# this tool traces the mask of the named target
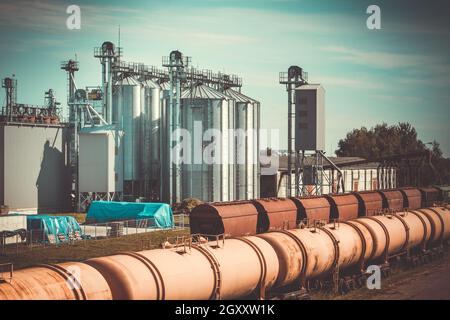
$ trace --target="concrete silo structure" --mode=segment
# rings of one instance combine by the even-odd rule
[[[260,106],[259,102],[239,92],[232,89],[227,89],[223,93],[235,101],[234,122],[234,160],[235,182],[236,187],[235,192],[235,200],[245,200],[254,199],[259,197],[259,146]]]
[[[192,142],[188,157],[184,154],[184,159],[190,159],[190,164],[183,163],[181,167],[182,192],[182,198],[198,198],[204,201],[226,201],[234,199],[234,175],[232,170],[233,154],[232,140],[229,136],[230,131],[234,126],[234,100],[210,87],[200,83],[185,90],[181,96],[181,126],[190,133]]]

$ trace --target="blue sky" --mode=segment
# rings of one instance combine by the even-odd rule
[[[263,128],[281,129],[281,148],[285,147],[287,97],[284,88],[278,84],[278,73],[293,65],[300,65],[308,72],[310,83],[322,83],[326,90],[326,152],[333,154],[339,139],[352,129],[384,122],[391,124],[406,120],[418,129],[419,137],[425,142],[435,140],[439,142],[446,156],[450,156],[449,122],[450,94],[450,38],[449,5],[444,1],[303,1],[299,0],[245,1],[185,1],[1,1],[0,6],[0,77],[15,74],[18,80],[18,100],[22,103],[43,104],[44,89],[53,88],[61,102],[66,101],[66,76],[59,68],[59,62],[77,56],[81,66],[76,78],[78,86],[98,85],[100,81],[100,64],[93,56],[93,48],[108,40],[117,42],[118,26],[121,25],[121,45],[124,49],[124,59],[161,67],[161,58],[175,48],[192,57],[193,66],[239,74],[243,79],[242,92],[261,102],[261,123]],[[373,31],[366,28],[366,9],[372,3],[381,7],[382,29]],[[70,3],[81,6],[81,30],[67,30],[65,22],[68,16],[65,11]],[[4,102],[4,91],[0,95],[0,102]]]

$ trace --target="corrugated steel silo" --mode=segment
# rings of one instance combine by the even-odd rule
[[[243,94],[232,89],[226,89],[223,94],[235,100],[235,127],[236,132],[235,137],[235,173],[236,189],[235,200],[246,200],[259,198],[259,112],[260,105],[257,101]]]
[[[124,132],[124,137],[123,141],[124,149],[124,194],[128,195],[139,196],[139,180],[141,179],[140,170],[140,154],[142,140],[141,139],[140,123],[141,117],[141,84],[133,77],[127,77],[116,82],[113,91],[113,122],[118,124],[120,129]]]
[[[191,136],[190,164],[182,164],[181,168],[182,186],[182,198],[194,197],[204,201],[226,201],[234,199],[234,176],[230,167],[232,160],[232,142],[229,138],[229,129],[233,129],[234,100],[208,86],[201,84],[193,85],[181,94],[181,115],[182,127],[190,132]],[[210,129],[220,130],[221,134],[218,139]],[[211,164],[206,154],[210,154],[217,160]],[[219,149],[212,151],[214,145],[220,145]],[[208,137],[208,132],[213,135]],[[220,156],[215,153],[220,151]]]
[[[160,84],[161,90],[160,94],[161,116],[160,144],[161,160],[161,168],[159,173],[160,179],[160,191],[159,200],[165,202],[170,203],[170,185],[168,179],[170,174],[169,153],[169,147],[166,142],[168,138],[167,136],[169,129],[169,121],[167,117],[167,109],[170,104],[170,82],[164,82]]]
[[[155,82],[151,80],[146,80],[142,82],[141,99],[141,139],[142,143],[141,162],[141,172],[145,180],[145,184],[143,192],[144,195],[153,199],[159,197],[160,189],[159,185],[161,165],[161,154],[160,150],[161,142],[161,87]]]

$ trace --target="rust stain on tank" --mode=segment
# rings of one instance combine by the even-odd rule
[[[382,211],[383,207],[383,199],[380,193],[376,191],[365,191],[361,192],[355,192],[354,194],[358,200],[359,206],[358,212],[358,216],[362,217],[363,216],[372,216],[377,214]]]
[[[297,217],[298,221],[303,221],[301,220],[308,219],[309,221],[320,220],[324,220],[328,222],[330,219],[330,204],[325,197],[321,196],[315,196],[306,198],[300,197],[294,197],[290,199],[296,204],[297,208]]]
[[[275,230],[283,230],[296,228],[297,222],[297,207],[292,200],[285,198],[268,198],[264,199],[258,199],[252,201],[258,212],[258,225],[257,229],[259,233]]]
[[[331,220],[334,219],[338,219],[344,221],[354,219],[358,217],[358,211],[359,207],[357,197],[353,194],[338,194],[334,195],[325,195],[330,204],[330,216]]]
[[[231,236],[253,235],[257,233],[258,212],[253,204],[249,201],[233,201],[235,202],[215,203],[208,203],[202,204],[194,208],[190,215],[190,225],[192,234],[199,234],[214,235],[225,234]]]

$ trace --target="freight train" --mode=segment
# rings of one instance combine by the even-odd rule
[[[378,215],[384,213],[405,210],[412,210],[429,207],[443,199],[438,189],[433,187],[421,188],[405,188],[326,195],[322,196],[282,198],[270,198],[247,201],[241,201],[210,203],[202,204],[194,208],[190,215],[191,234],[205,234],[213,236],[223,234],[227,236],[244,236],[253,235],[270,231],[292,229],[302,224],[308,226],[312,224],[339,221],[343,222],[360,217]]]
[[[450,206],[434,206],[428,208],[361,217],[342,222],[273,231],[250,236],[236,237],[227,239],[218,237],[212,242],[201,236],[190,237],[166,248],[136,252],[124,252],[109,256],[90,259],[83,262],[70,262],[52,265],[41,265],[31,268],[15,271],[11,279],[0,281],[0,300],[9,299],[107,299],[192,300],[254,298],[260,299],[271,298],[279,292],[307,288],[312,283],[325,283],[331,279],[339,284],[346,275],[363,275],[369,265],[385,266],[402,256],[411,261],[430,256],[434,253],[440,254],[444,245],[450,238]],[[254,221],[254,217],[246,218],[241,217],[251,204],[243,202],[233,211],[230,205],[226,214],[240,216],[241,221]],[[281,211],[283,206],[289,207],[287,200],[279,206],[279,213],[289,221],[292,210]],[[259,229],[256,223],[254,230]]]

